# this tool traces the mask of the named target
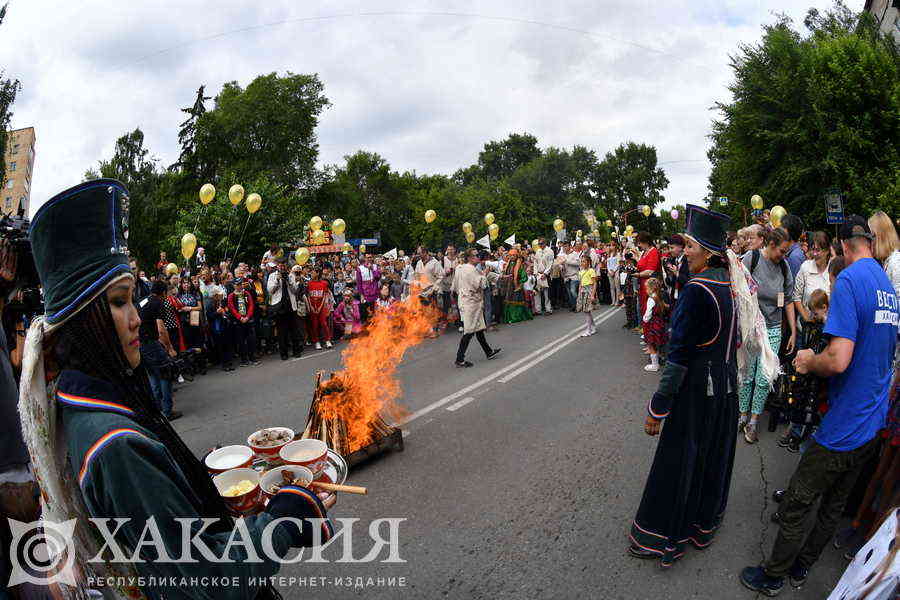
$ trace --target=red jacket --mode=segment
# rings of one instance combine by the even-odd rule
[[[236,291],[229,294],[227,303],[230,312],[233,318],[239,322],[244,317],[251,319],[253,318],[255,302],[251,293],[246,290],[242,290],[241,292]],[[247,300],[247,311],[246,315],[241,315],[237,307],[236,300],[236,296],[238,293],[243,293]]]

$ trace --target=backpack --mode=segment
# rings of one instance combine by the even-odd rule
[[[751,276],[752,276],[759,262],[760,256],[760,250],[757,249],[752,251],[751,263],[750,272]],[[784,281],[788,281],[788,267],[785,260],[779,262]]]

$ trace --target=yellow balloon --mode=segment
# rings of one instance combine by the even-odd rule
[[[494,223],[495,219],[494,215],[491,213],[487,213],[484,217],[484,221],[486,225],[490,226]]]
[[[200,199],[203,204],[208,204],[214,199],[216,191],[214,186],[210,183],[206,183],[200,188],[199,195]]]
[[[431,209],[430,209],[425,212],[425,219],[426,223],[432,223],[437,217],[437,215],[435,211]]]
[[[499,235],[499,231],[498,230],[496,231],[489,231],[489,236],[491,240],[495,240],[497,239]]]
[[[612,221],[610,220],[606,220],[605,222],[605,226],[609,228],[610,227],[612,227]]]
[[[232,205],[235,206],[239,204],[243,200],[245,191],[242,185],[236,184],[231,186],[228,193],[229,199]]]
[[[583,233],[582,230],[577,230],[576,232],[576,236],[577,238],[581,238]]]
[[[303,266],[308,262],[310,255],[309,249],[305,247],[299,247],[295,253],[295,262],[299,265]]]
[[[776,205],[771,209],[770,214],[770,220],[771,224],[775,227],[780,227],[783,217],[787,215],[787,211],[781,205]]]
[[[170,263],[165,267],[165,271],[166,275],[173,275],[178,273],[179,271],[178,266],[174,263]]]
[[[758,194],[754,194],[750,200],[752,208],[756,210],[761,210],[764,205],[762,197]]]
[[[489,225],[488,230],[490,232],[499,232],[499,225],[495,223],[493,223]]]
[[[618,237],[618,232],[614,231],[612,231],[611,234],[612,237],[614,238]]]
[[[361,244],[359,247],[359,253],[361,254],[365,254],[367,250],[365,244]]]
[[[312,244],[318,245],[325,244],[326,238],[324,230],[318,229],[313,232],[311,238]]]
[[[462,229],[464,233],[468,234],[468,233],[472,232],[472,227],[471,223],[465,221],[462,225]]]
[[[537,238],[532,241],[532,246],[539,246],[539,241]]]
[[[556,218],[553,223],[553,227],[555,231],[560,231],[564,229],[565,228],[565,224],[562,219]]]
[[[625,229],[625,231],[626,235],[630,235],[633,231],[634,229],[632,225],[628,225]]]
[[[318,216],[315,216],[310,219],[309,224],[310,228],[314,231],[320,230],[323,223],[322,219]]]
[[[186,260],[190,258],[193,254],[196,248],[197,244],[197,240],[193,233],[187,233],[183,235],[181,242],[181,251],[183,256]]]
[[[642,211],[645,217],[649,217],[652,211],[651,207],[648,205],[644,205]]]
[[[348,242],[343,245],[343,250],[344,252],[348,252],[352,251],[352,247],[350,243]]]
[[[260,209],[262,201],[260,195],[256,193],[253,193],[248,196],[245,204],[247,211],[251,214],[255,213]]]
[[[468,243],[473,243],[475,240],[475,236],[474,232],[470,231],[466,232],[465,236]]]
[[[338,218],[332,222],[331,229],[334,234],[340,235],[344,233],[346,228],[346,222],[342,219]]]
[[[599,231],[595,229],[596,230],[592,230],[591,235],[594,237],[599,237]]]

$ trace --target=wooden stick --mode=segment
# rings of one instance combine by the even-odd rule
[[[315,487],[322,490],[328,491],[343,492],[360,495],[367,495],[368,493],[367,488],[358,486],[353,486],[334,484],[314,481],[308,485],[311,487]]]

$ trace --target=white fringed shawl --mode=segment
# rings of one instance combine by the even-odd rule
[[[738,381],[741,382],[746,378],[748,369],[752,366],[755,358],[759,356],[761,370],[771,390],[779,372],[780,366],[778,357],[769,344],[765,321],[758,304],[757,285],[737,255],[730,250],[726,250],[731,278],[734,301],[737,312],[739,328],[741,336],[737,354],[738,364]]]
[[[136,582],[137,572],[132,564],[87,563],[87,560],[97,555],[103,546],[102,538],[88,519],[91,515],[84,502],[79,485],[69,465],[65,434],[58,420],[55,382],[47,385],[44,364],[44,336],[61,324],[47,325],[42,316],[34,320],[26,337],[20,386],[19,410],[24,438],[31,457],[32,467],[41,490],[43,519],[58,523],[77,518],[74,543],[75,552],[73,573],[77,584],[74,588],[60,584],[59,592],[64,599],[80,600],[89,598],[86,578],[88,574],[99,577],[132,577]],[[120,600],[145,598],[138,587],[126,586],[98,587],[106,600]]]

